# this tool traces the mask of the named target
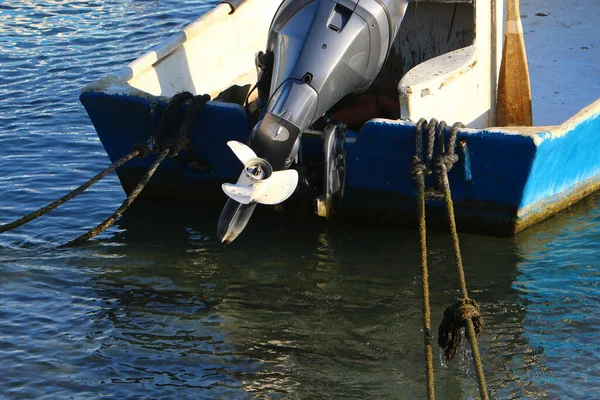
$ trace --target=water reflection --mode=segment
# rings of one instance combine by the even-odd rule
[[[193,206],[164,209],[155,204],[140,204],[121,221],[119,237],[95,251],[110,251],[115,257],[93,284],[103,297],[110,297],[127,310],[143,311],[143,324],[131,325],[132,316],[125,320],[113,319],[114,326],[135,336],[135,343],[156,340],[141,331],[145,324],[156,325],[168,339],[161,341],[183,353],[209,351],[214,357],[231,357],[246,367],[241,370],[231,369],[228,363],[221,364],[221,370],[245,391],[262,395],[282,394],[286,397],[313,398],[328,392],[328,397],[381,397],[398,398],[423,397],[424,391],[421,321],[420,283],[415,233],[371,226],[330,226],[279,214],[261,214],[237,244],[223,250],[213,235],[215,224],[213,212],[203,216]],[[516,256],[514,240],[464,236],[463,241],[464,255],[473,294],[485,309],[487,328],[483,343],[492,387],[503,387],[508,355],[520,346],[527,347],[521,336],[522,307],[516,303],[517,294],[511,286],[515,275]],[[454,300],[457,288],[450,241],[444,233],[430,233],[434,324],[440,322],[444,307]],[[448,368],[438,365],[438,390],[443,398],[460,398],[477,393],[474,378],[457,362]],[[193,328],[181,326],[190,340],[182,342],[168,326],[180,326],[183,317]],[[190,350],[189,346],[212,349]]]
[[[199,211],[195,205],[168,207],[152,203],[139,203],[118,222],[117,233],[110,239],[93,242],[81,248],[20,257],[12,251],[4,250],[2,288],[10,297],[2,316],[7,323],[3,337],[12,347],[27,325],[29,340],[6,357],[35,371],[9,375],[8,384],[14,388],[29,378],[29,394],[37,398],[40,379],[61,388],[58,393],[110,394],[118,397],[151,396],[325,398],[421,398],[425,397],[422,347],[420,285],[415,231],[398,231],[390,227],[330,225],[279,214],[258,215],[239,241],[223,250],[215,237],[215,213]],[[594,247],[599,222],[597,196],[586,208],[585,204],[514,238],[494,238],[463,234],[462,244],[469,287],[485,312],[486,326],[481,344],[490,389],[497,398],[585,397],[587,385],[571,385],[595,375],[597,354],[598,276]],[[446,233],[429,233],[433,319],[434,327],[440,322],[444,308],[458,296],[451,243]],[[476,398],[477,388],[469,361],[461,360],[445,367],[436,362],[437,397],[448,399]]]
[[[600,297],[597,290],[600,285],[600,265],[597,254],[600,236],[600,195],[596,194],[549,220],[523,233],[519,238],[518,253],[520,257],[514,287],[519,293],[519,302],[524,306],[526,313],[523,323],[523,333],[532,347],[537,349],[545,367],[533,378],[545,387],[550,397],[591,398],[596,396],[596,391],[600,384],[598,361],[600,350],[597,339],[600,332]]]

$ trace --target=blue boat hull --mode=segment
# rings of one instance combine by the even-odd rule
[[[513,234],[569,206],[600,187],[600,119],[599,106],[597,101],[589,110],[563,126],[537,129],[527,128],[527,132],[497,128],[478,130],[466,129],[459,132],[459,159],[449,174],[459,230],[504,235]],[[410,163],[415,147],[415,125],[409,122],[375,119],[366,123],[359,132],[348,132],[345,144],[346,158],[346,180],[340,215],[342,219],[359,217],[410,224],[415,222],[416,202],[415,183],[411,176]],[[240,171],[239,162],[225,144],[230,140],[247,142],[251,127],[243,106],[214,101],[206,104],[190,131],[191,151],[164,162],[143,193],[144,198],[167,199],[171,201],[195,201],[202,207],[215,206],[215,219],[226,198],[220,188],[221,183],[236,181]],[[158,110],[166,108],[166,98],[110,93],[85,89],[80,98],[88,113],[107,153],[113,162],[130,152],[135,145],[145,142],[157,126],[158,117],[150,112],[154,100]],[[322,183],[322,155],[320,138],[307,136],[302,139],[302,169],[314,184],[312,189],[301,190],[283,205],[286,210],[313,210],[313,201]],[[124,191],[129,192],[151,164],[153,155],[137,158],[117,170]],[[442,226],[446,224],[444,203],[434,191],[427,201],[430,220]],[[432,173],[427,181],[433,188],[437,179]]]

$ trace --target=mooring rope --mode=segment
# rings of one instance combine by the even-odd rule
[[[80,244],[99,234],[112,225],[117,218],[129,207],[142,191],[159,166],[170,153],[171,149],[167,148],[160,153],[151,166],[130,194],[126,198],[119,208],[108,218],[94,228],[82,235],[58,247],[69,247]]]
[[[122,215],[138,196],[154,174],[157,169],[167,156],[176,157],[180,151],[189,146],[189,132],[196,116],[210,98],[209,95],[194,96],[188,92],[182,92],[174,95],[167,106],[157,128],[145,143],[134,145],[132,152],[112,164],[106,169],[71,192],[50,204],[12,222],[0,226],[0,233],[16,228],[45,214],[77,196],[115,170],[135,157],[144,157],[149,153],[158,153],[158,155],[146,173],[118,209],[108,218],[100,224],[77,238],[59,247],[66,247],[79,244],[99,234],[112,225],[117,218]],[[176,122],[180,119],[179,112],[181,105],[188,100],[190,101],[178,134],[173,138],[168,138],[161,140],[164,135],[173,130]]]
[[[453,243],[456,264],[462,299],[445,310],[443,320],[438,329],[438,343],[444,350],[446,360],[452,360],[462,340],[462,327],[466,329],[471,348],[476,370],[479,389],[482,400],[489,399],[477,338],[482,333],[483,325],[483,318],[476,302],[468,297],[468,293],[454,214],[454,206],[452,201],[448,173],[458,158],[455,154],[455,148],[458,130],[465,126],[457,122],[453,125],[449,135],[448,146],[445,147],[444,138],[445,122],[439,122],[433,118],[428,125],[428,143],[426,161],[422,160],[423,144],[423,127],[426,123],[426,119],[421,119],[416,125],[416,154],[413,158],[412,167],[413,175],[417,182],[417,192],[419,235],[421,250],[421,264],[423,292],[423,322],[425,338],[426,367],[428,399],[434,399],[434,386],[431,338],[429,292],[427,257],[425,205],[425,175],[430,173],[433,160],[434,144],[437,135],[438,147],[437,169],[439,181],[443,189]]]
[[[419,238],[421,254],[421,277],[423,293],[423,319],[424,345],[426,364],[427,396],[429,400],[434,400],[435,396],[432,341],[433,341],[431,326],[431,315],[428,266],[427,254],[426,231],[425,200],[425,176],[428,171],[426,164],[422,158],[423,152],[422,129],[427,120],[422,119],[417,122],[415,139],[416,147],[416,152],[412,162],[413,176],[417,183],[417,210],[419,230]],[[433,148],[431,148],[431,154],[433,154]]]
[[[0,233],[16,228],[41,216],[49,212],[80,194],[112,172],[133,158],[140,154],[140,150],[136,149],[112,164],[107,168],[85,183],[59,199],[43,207],[12,222],[0,226]]]
[[[161,152],[160,144],[164,136],[176,129],[178,123],[181,119],[180,111],[182,104],[193,99],[194,95],[186,90],[173,95],[166,107],[156,129],[147,141],[143,147],[149,151],[158,154]]]
[[[449,142],[448,151],[440,155],[438,166],[439,181],[443,189],[449,224],[453,242],[453,246],[462,299],[458,307],[460,310],[460,319],[466,326],[467,333],[470,344],[475,365],[479,389],[482,400],[487,400],[489,397],[482,363],[478,343],[478,337],[481,335],[483,326],[483,318],[479,312],[479,308],[476,302],[469,298],[463,265],[458,234],[456,224],[453,204],[448,176],[448,171],[457,160],[454,150],[458,130],[465,127],[463,124],[455,123],[452,128],[449,137]],[[478,329],[474,328],[477,324]]]
[[[169,156],[172,158],[177,156],[179,152],[189,145],[189,131],[193,123],[199,112],[210,98],[210,95],[199,95],[192,98],[188,106],[178,135],[174,138],[164,140],[162,144],[162,151],[156,158],[151,166],[136,186],[121,205],[114,213],[101,223],[84,234],[59,247],[70,247],[80,244],[101,233],[113,224],[129,207],[139,195],[145,187],[163,161]]]

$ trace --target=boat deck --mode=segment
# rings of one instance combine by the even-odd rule
[[[583,108],[596,100],[600,95],[600,24],[600,2],[596,0],[580,0],[576,2],[567,2],[556,0],[522,0],[520,7],[531,80],[534,125],[559,125]]]

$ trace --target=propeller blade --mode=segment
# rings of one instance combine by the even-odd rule
[[[248,204],[252,202],[268,205],[273,205],[278,204],[288,199],[294,192],[299,180],[297,171],[293,170],[275,171],[271,177],[265,180],[254,183],[248,181],[240,178],[237,184],[223,183],[221,188],[228,197],[242,204]]]
[[[249,204],[252,200],[252,195],[255,190],[254,186],[247,186],[236,184],[224,183],[222,185],[222,189],[229,198],[234,200],[242,204]]]
[[[244,164],[248,161],[252,159],[257,157],[256,153],[249,147],[241,142],[235,141],[228,141],[227,144],[239,160]]]
[[[252,194],[252,201],[262,204],[269,205],[273,205],[278,204],[288,199],[294,192],[297,186],[299,178],[298,174],[296,170],[284,170],[280,171],[276,171],[267,179],[260,181],[255,184],[255,188]]]
[[[217,228],[217,235],[222,244],[228,244],[235,240],[244,229],[248,222],[257,204],[255,203],[245,204],[241,204],[232,199],[228,199],[220,215]]]

